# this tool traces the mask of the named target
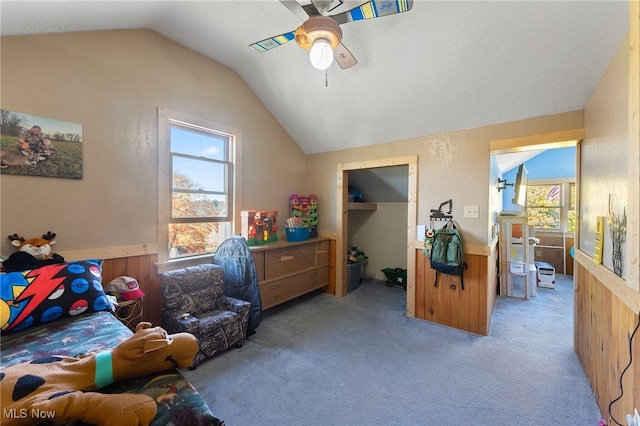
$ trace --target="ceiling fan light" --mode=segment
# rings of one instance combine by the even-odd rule
[[[328,40],[324,38],[317,38],[314,42],[310,50],[310,60],[312,64],[316,69],[323,70],[327,69],[332,63],[334,57],[332,48]]]

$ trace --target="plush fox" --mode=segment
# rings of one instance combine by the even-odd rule
[[[156,401],[149,396],[140,394],[102,394],[95,391],[112,383],[163,371],[190,366],[198,350],[198,343],[195,337],[188,333],[167,334],[161,327],[153,327],[147,322],[141,322],[133,335],[110,350],[75,357],[55,356],[39,359],[9,367],[0,371],[1,399],[3,413],[2,424],[7,426],[14,425],[34,425],[41,421],[44,414],[51,421],[81,421],[100,426],[135,426],[148,425],[156,415],[157,409]]]

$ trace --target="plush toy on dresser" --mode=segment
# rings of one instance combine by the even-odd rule
[[[198,343],[195,337],[188,333],[167,334],[161,327],[153,327],[147,322],[141,322],[134,334],[112,349],[76,357],[54,356],[37,359],[0,370],[1,401],[3,413],[2,425],[34,425],[45,419],[59,421],[81,421],[101,426],[130,426],[147,425],[156,417],[157,403],[151,396],[140,394],[103,394],[95,391],[117,381],[140,377],[145,375],[190,366],[198,349]]]

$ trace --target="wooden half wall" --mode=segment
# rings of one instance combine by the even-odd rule
[[[640,320],[640,294],[639,290],[640,272],[640,179],[640,1],[630,0],[629,5],[629,85],[627,173],[627,209],[628,215],[625,247],[626,251],[626,282],[606,268],[593,262],[590,256],[576,249],[574,267],[575,301],[575,347],[589,379],[602,415],[608,424],[626,424],[626,415],[633,413],[634,408],[640,409],[640,330],[636,331]]]
[[[103,286],[119,276],[132,276],[138,281],[140,288],[145,294],[143,301],[143,320],[148,321],[155,325],[161,325],[161,318],[160,311],[163,306],[157,269],[157,247],[154,243],[141,245],[67,251],[58,252],[68,261],[87,259],[103,259]]]
[[[632,413],[634,407],[640,408],[640,331],[636,332],[631,348],[630,343],[631,336],[639,320],[637,311],[625,303],[611,289],[617,279],[612,272],[596,264],[588,257],[579,251],[576,256],[574,280],[575,288],[575,347],[587,374],[603,417],[610,424],[614,424],[608,412],[609,404],[624,391],[620,400],[613,404],[611,412],[617,421],[626,424],[626,414]],[[620,377],[630,360],[630,348],[634,360],[624,375],[620,388]]]
[[[148,321],[155,325],[162,325],[161,310],[165,305],[162,299],[158,269],[158,257],[153,243],[146,245],[60,252],[67,261],[86,259],[103,259],[103,285],[120,276],[130,276],[136,278],[141,289],[145,294],[143,301],[143,321]],[[326,291],[332,294],[335,289],[335,250],[336,244],[335,240],[330,240],[330,283]],[[194,263],[209,263],[212,258],[202,258]],[[163,264],[162,270],[172,269]]]
[[[159,276],[156,272],[157,254],[150,254],[123,258],[105,259],[103,266],[103,285],[120,276],[130,276],[136,278],[139,284],[140,288],[145,294],[143,301],[143,321],[148,321],[155,325],[161,325],[161,320],[160,311],[164,304],[162,300],[159,280]]]
[[[416,273],[415,296],[415,317],[481,335],[488,335],[490,320],[497,295],[497,243],[493,242],[489,247],[465,247],[464,259],[468,266],[464,273],[464,289],[461,288],[459,277],[442,274],[438,274],[438,285],[434,286],[435,277],[434,270],[430,268],[429,260],[423,253],[422,249],[416,250],[415,255]]]

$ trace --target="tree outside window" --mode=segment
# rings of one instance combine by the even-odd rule
[[[231,198],[232,192],[232,164],[230,160],[231,136],[208,129],[171,122],[170,127],[170,150],[172,183],[171,188],[171,213],[168,226],[169,259],[213,253],[223,241],[231,235],[231,222],[233,215]]]
[[[575,231],[576,213],[576,187],[575,183],[570,183],[569,186],[570,197],[568,213],[568,224],[567,229],[570,233]]]
[[[563,223],[567,224],[566,229],[570,232],[575,231],[575,183],[564,183],[532,184],[530,181],[527,190],[527,203],[528,223],[538,229],[563,230]],[[564,197],[566,193],[569,197]]]

